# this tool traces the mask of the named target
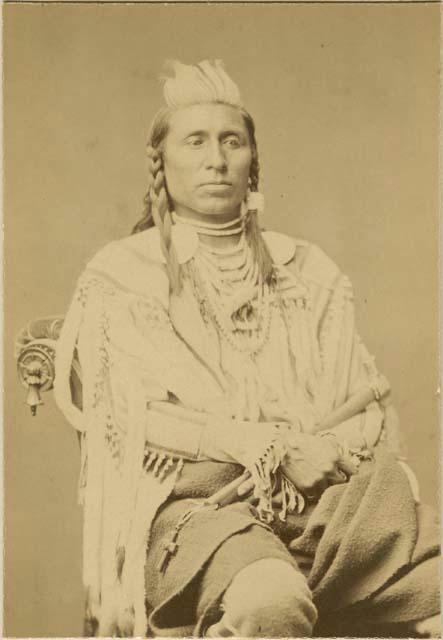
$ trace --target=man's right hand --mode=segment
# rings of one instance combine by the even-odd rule
[[[316,435],[299,433],[291,435],[287,453],[281,465],[281,472],[311,501],[317,500],[328,486],[346,482],[349,476],[357,473],[357,467],[349,460],[343,457],[340,446],[334,436],[327,437]],[[253,490],[253,482],[249,477],[240,486],[237,492],[239,497],[247,496]]]
[[[308,499],[312,500],[317,499],[329,485],[347,482],[348,477],[358,472],[356,466],[350,461],[343,458],[341,449],[336,438],[300,433],[290,436],[287,453],[281,467],[283,473],[295,486],[298,490],[305,494]]]

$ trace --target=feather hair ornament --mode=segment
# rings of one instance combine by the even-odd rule
[[[187,65],[175,60],[171,60],[166,63],[166,67],[174,73],[174,77],[163,77],[164,85],[164,96],[167,106],[171,108],[177,108],[194,104],[210,102],[218,102],[238,107],[243,107],[238,87],[226,72],[221,60],[205,60],[195,65]]]

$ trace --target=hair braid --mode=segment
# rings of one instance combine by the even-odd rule
[[[144,198],[145,209],[143,217],[135,227],[133,233],[154,226],[158,227],[161,249],[166,261],[171,291],[179,293],[181,289],[181,278],[180,267],[177,255],[172,239],[172,221],[165,179],[161,154],[158,149],[148,145],[147,153],[151,160],[149,182],[148,190]]]
[[[260,168],[257,151],[253,156],[251,162],[249,181],[250,181],[250,190],[254,192],[258,192],[259,188],[259,178]]]
[[[272,286],[275,281],[275,271],[273,261],[268,248],[262,236],[258,220],[258,214],[257,210],[249,210],[246,225],[246,236],[263,278],[264,282]],[[259,188],[259,176],[260,168],[257,147],[254,135],[253,142],[253,152],[250,169],[249,186],[251,192],[258,192]]]
[[[154,226],[154,221],[152,216],[150,195],[149,191],[151,187],[149,187],[143,199],[143,206],[142,217],[138,221],[133,227],[130,234],[135,234],[141,232]]]

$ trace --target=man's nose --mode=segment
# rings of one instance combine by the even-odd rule
[[[214,142],[208,145],[206,159],[206,164],[207,168],[211,168],[216,169],[220,171],[225,170],[227,166],[227,162],[225,154],[223,148],[219,142]]]

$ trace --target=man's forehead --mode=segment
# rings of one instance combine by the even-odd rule
[[[181,108],[173,112],[170,122],[170,132],[179,136],[188,134],[193,131],[202,131],[215,132],[221,130],[231,129],[236,130],[246,130],[244,120],[240,111],[236,108],[226,104],[207,103],[193,105]]]

